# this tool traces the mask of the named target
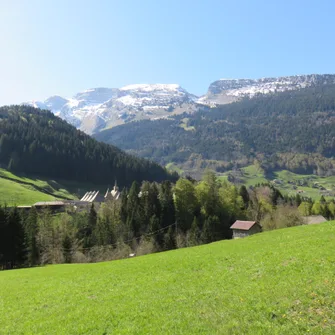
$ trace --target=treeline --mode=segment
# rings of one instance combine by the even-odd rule
[[[334,125],[335,115],[335,85],[305,88],[298,91],[291,91],[260,96],[211,109],[205,108],[193,114],[185,114],[172,117],[167,120],[143,121],[122,125],[95,135],[97,139],[116,145],[123,149],[140,156],[156,160],[162,164],[173,162],[192,169],[197,169],[210,166],[220,172],[247,165],[251,163],[258,157],[262,157],[264,161],[264,167],[270,171],[278,168],[322,175],[335,173],[335,162],[333,158],[335,154],[335,129]],[[186,121],[188,130],[184,130],[182,126]],[[295,165],[291,163],[291,157],[295,156]],[[279,156],[280,162],[276,164]]]
[[[139,255],[208,243],[219,240],[231,238],[232,234],[230,227],[236,219],[247,219],[259,221],[264,229],[273,229],[303,224],[302,215],[315,214],[322,214],[330,219],[335,217],[335,203],[323,200],[313,203],[310,199],[302,198],[298,195],[292,198],[283,195],[271,185],[261,185],[247,189],[244,185],[238,189],[235,185],[217,180],[214,173],[208,172],[199,183],[188,179],[179,179],[175,185],[168,181],[157,183],[144,182],[140,185],[135,181],[129,190],[124,189],[119,200],[112,200],[96,208],[92,205],[87,211],[79,212],[70,209],[65,213],[52,214],[47,209],[37,212],[34,207],[27,213],[16,208],[9,209],[4,207],[0,208],[0,262],[3,268],[58,263],[91,262],[124,258],[134,254]]]
[[[141,181],[143,180],[156,181],[170,180],[174,182],[178,175],[170,174],[163,168],[156,163],[129,155],[113,146],[98,142],[54,115],[48,111],[38,109],[28,106],[5,106],[0,108],[0,167],[19,173],[83,182],[87,181],[101,185],[117,179],[120,184],[130,186],[133,180]]]

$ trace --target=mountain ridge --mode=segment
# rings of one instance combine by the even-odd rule
[[[200,97],[189,92],[177,84],[133,84],[124,86],[120,88],[107,88],[103,87],[93,88],[77,93],[71,98],[65,98],[58,95],[52,96],[43,101],[31,101],[22,104],[50,110],[55,114],[86,133],[91,134],[126,123],[146,119],[151,120],[168,118],[172,115],[177,115],[185,112],[190,113],[197,111],[203,107],[214,107],[238,101],[246,97],[251,98],[261,94],[265,95],[271,93],[299,90],[308,87],[335,84],[335,74],[309,74],[301,75],[277,77],[268,77],[257,79],[221,79],[211,83],[206,94]]]
[[[192,114],[177,115],[166,120],[144,121],[130,123],[102,131],[94,135],[95,139],[116,145],[130,153],[143,157],[152,159],[164,165],[172,163],[193,176],[197,176],[206,168],[213,169],[219,173],[236,168],[253,164],[255,160],[260,162],[263,169],[270,172],[276,169],[286,169],[296,173],[331,175],[335,174],[335,135],[334,131],[335,117],[335,84],[331,84],[256,96],[253,98],[245,97],[240,100],[230,104],[225,104],[210,108],[205,108]]]

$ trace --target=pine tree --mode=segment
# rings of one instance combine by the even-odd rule
[[[175,232],[173,228],[174,227],[169,227],[169,228],[165,234],[164,235],[163,249],[165,250],[169,250],[176,249]]]
[[[200,242],[200,234],[199,223],[197,217],[194,217],[194,219],[191,228],[188,233],[188,246],[195,246],[199,244]]]
[[[130,232],[131,230],[135,236],[138,237],[140,236],[140,227],[141,223],[140,212],[140,200],[139,196],[140,190],[138,183],[134,180],[131,187],[128,195],[127,206],[127,226]]]
[[[62,242],[62,246],[63,252],[64,262],[67,263],[71,263],[72,255],[72,240],[70,236],[66,234]]]
[[[39,252],[37,244],[38,223],[37,222],[38,215],[35,207],[32,207],[29,212],[29,214],[26,220],[25,225],[25,244],[27,256],[27,262],[29,266],[32,266],[38,264],[39,260]]]
[[[97,222],[97,213],[94,207],[94,204],[92,203],[87,219],[87,224],[85,228],[84,226],[84,247],[87,248],[93,246],[93,241],[92,237],[94,229],[96,228]]]
[[[2,267],[6,267],[6,262],[8,246],[7,229],[7,219],[8,215],[7,208],[0,205],[0,262],[2,265]]]
[[[244,205],[244,209],[247,209],[248,208],[250,199],[249,194],[246,187],[244,186],[246,185],[242,185],[240,188],[239,193],[240,196],[242,197]]]
[[[8,256],[7,260],[11,262],[12,266],[18,266],[23,263],[24,259],[24,232],[24,228],[21,221],[21,217],[17,207],[12,208],[9,212],[7,224],[8,225],[7,232],[7,238],[9,243]]]
[[[127,208],[128,194],[127,189],[124,188],[121,194],[121,201],[120,218],[121,220],[125,225],[127,221],[128,211],[127,213]]]
[[[94,245],[103,246],[113,243],[112,240],[112,236],[108,223],[105,218],[98,218],[97,223],[93,231],[93,235],[92,239]]]
[[[159,198],[161,210],[161,215],[160,219],[161,227],[164,228],[169,226],[175,223],[176,219],[175,210],[175,206],[173,198],[172,188],[172,184],[168,181],[164,181],[161,185],[159,194]]]
[[[198,199],[197,199],[194,186],[189,180],[185,179],[179,179],[176,184],[174,191],[175,191],[175,198],[176,220],[178,223],[178,228],[184,233],[191,227],[193,219],[197,212],[199,207]]]
[[[213,238],[212,230],[210,225],[211,223],[209,219],[206,219],[203,225],[202,231],[201,234],[201,242],[205,244],[208,243],[212,242]]]

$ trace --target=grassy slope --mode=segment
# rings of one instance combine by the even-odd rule
[[[9,180],[4,179],[0,177],[0,204],[6,204],[10,206],[13,205],[30,205],[36,202],[41,201],[51,201],[55,199],[53,196],[40,192],[33,188],[33,187]]]
[[[0,169],[0,203],[6,203],[9,205],[30,205],[38,201],[51,201],[58,198],[67,198],[72,199],[76,197],[65,186],[56,181],[39,178],[16,175],[11,172],[4,169]]]
[[[38,201],[50,201],[63,198],[74,199],[83,195],[86,191],[95,190],[99,190],[103,193],[105,192],[108,185],[99,186],[88,183],[80,183],[73,181],[58,180],[58,181],[37,177],[16,175],[4,169],[0,169],[0,204],[15,205],[30,205]]]
[[[0,169],[0,205],[5,203],[10,206],[15,205],[19,206],[22,205],[31,205],[39,201],[51,201],[57,199],[76,199],[81,197],[86,192],[95,190],[105,194],[107,187],[112,187],[114,182],[112,180],[110,185],[96,185],[91,183],[87,183],[65,180],[53,180],[40,177],[37,177],[18,175],[4,169]]]
[[[0,273],[0,307],[1,323],[0,334],[198,334],[335,334],[335,282],[334,269],[335,221],[323,224],[285,229],[259,234],[246,239],[219,242],[208,245],[156,254],[125,260],[95,264],[59,265],[41,268],[5,271]]]
[[[181,175],[182,174],[184,173],[184,170],[183,170],[173,163],[171,162],[170,164],[169,162],[166,166],[166,168],[167,170],[172,172],[176,172]]]

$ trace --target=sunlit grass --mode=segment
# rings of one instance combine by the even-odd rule
[[[173,162],[169,163],[166,165],[166,169],[172,172],[176,172],[180,175],[182,175],[184,172],[184,170],[183,170],[173,163],[171,163]]]
[[[335,284],[334,269],[335,221],[318,225],[296,227],[258,234],[246,239],[219,242],[208,245],[156,254],[124,260],[94,264],[58,265],[41,268],[6,271],[0,273],[0,303],[1,323],[0,334],[308,334],[333,334],[335,329]]]
[[[5,203],[9,205],[30,205],[38,201],[50,201],[59,198],[67,198],[72,199],[76,197],[72,192],[67,189],[67,187],[54,180],[50,180],[45,178],[37,178],[30,176],[29,177],[16,174],[4,169],[0,169],[0,204]]]
[[[1,178],[0,179],[0,205],[8,204],[8,206],[17,205],[30,205],[36,202],[41,201],[51,201],[55,199],[55,197],[38,191],[31,186],[22,184],[17,182]]]

